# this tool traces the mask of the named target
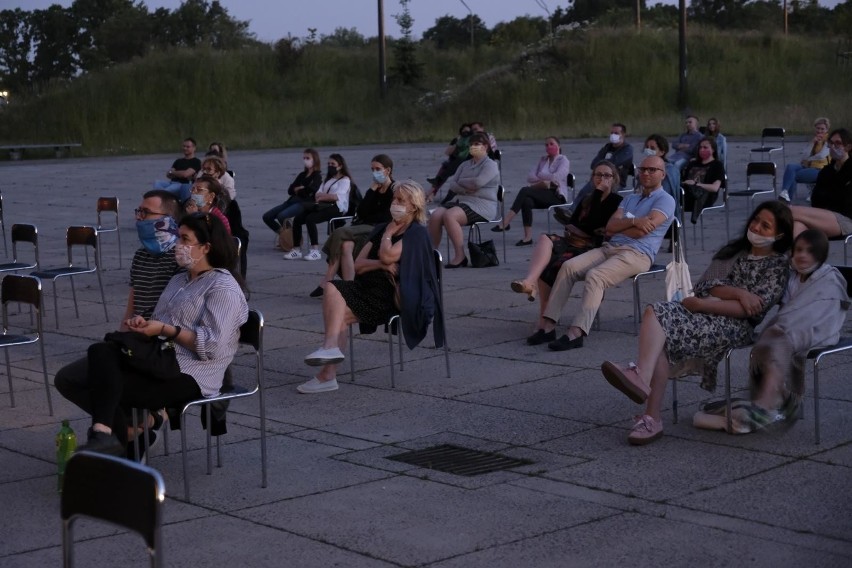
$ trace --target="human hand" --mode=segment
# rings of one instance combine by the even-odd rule
[[[763,309],[763,302],[760,297],[746,290],[741,290],[738,299],[744,310],[749,317],[757,316]]]
[[[646,217],[634,217],[634,226],[638,228],[647,234],[652,232],[656,227],[653,222],[649,217],[645,216]]]
[[[682,181],[682,183],[683,185],[692,186],[696,185],[696,180],[686,179]]]
[[[390,264],[382,264],[382,268],[391,275],[395,277],[398,275],[398,263],[392,263]]]
[[[163,322],[155,320],[146,320],[143,316],[136,315],[125,321],[126,325],[129,330],[141,333],[147,336],[159,335],[164,325]]]
[[[698,313],[701,311],[701,307],[703,303],[702,299],[695,296],[684,298],[681,302],[684,308],[693,313]]]

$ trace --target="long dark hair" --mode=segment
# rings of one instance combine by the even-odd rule
[[[715,254],[713,258],[723,260],[729,259],[740,253],[751,249],[751,244],[747,236],[750,225],[761,211],[768,210],[774,217],[776,225],[776,234],[782,235],[771,245],[774,251],[780,253],[787,252],[791,248],[793,241],[793,219],[791,210],[787,205],[779,201],[767,201],[758,205],[748,219],[746,223],[741,237],[730,241]]]
[[[227,230],[222,222],[216,215],[198,212],[184,216],[179,222],[179,226],[185,226],[192,231],[200,245],[210,244],[210,251],[206,254],[207,262],[214,268],[226,269],[234,278],[243,290],[246,290],[245,282],[237,270],[238,257],[234,240],[232,236],[228,234]]]
[[[338,173],[343,175],[351,180],[351,175],[348,169],[348,167],[342,155],[334,153],[329,155],[329,159],[336,161],[340,166]],[[325,180],[327,182],[331,177],[327,176]]]

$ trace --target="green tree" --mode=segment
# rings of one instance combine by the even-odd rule
[[[391,68],[391,77],[404,85],[416,85],[423,74],[423,66],[418,61],[416,55],[416,46],[412,38],[412,30],[414,21],[410,14],[408,5],[411,0],[400,0],[402,12],[393,16],[400,28],[402,37],[393,44],[394,62]]]
[[[635,10],[636,0],[568,0],[569,7],[563,11],[560,6],[553,14],[552,20],[554,27],[560,25],[576,22],[595,21],[599,19],[610,12],[622,12]],[[643,10],[646,8],[646,0],[641,0],[640,9]]]
[[[461,19],[446,15],[437,19],[434,26],[426,30],[423,35],[423,39],[432,42],[437,49],[461,48],[471,45],[471,17]],[[480,44],[489,42],[490,32],[478,15],[472,15],[472,21],[474,41]]]
[[[320,41],[321,45],[326,45],[338,47],[361,47],[365,45],[366,41],[363,35],[358,32],[356,28],[351,28],[337,27],[331,35],[322,35]]]
[[[0,10],[0,87],[19,93],[28,88],[32,71],[29,56],[33,47],[33,32],[30,12],[17,8],[13,10]]]
[[[32,28],[34,47],[34,54],[30,80],[37,85],[42,84],[54,79],[68,79],[77,74],[80,68],[77,47],[78,39],[78,25],[71,10],[55,4],[44,10],[35,10],[32,15]]]
[[[491,34],[491,43],[499,46],[523,44],[524,45],[535,43],[548,35],[549,31],[549,25],[546,19],[542,17],[520,16],[509,22],[501,22],[495,25]]]

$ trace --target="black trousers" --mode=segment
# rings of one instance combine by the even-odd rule
[[[520,210],[522,214],[523,227],[531,227],[533,222],[533,217],[532,213],[533,209],[545,209],[553,205],[564,204],[565,202],[564,198],[554,190],[549,188],[543,189],[537,188],[523,187],[519,191],[510,209],[517,214]]]
[[[336,204],[329,203],[327,204],[321,204],[316,208],[312,210],[303,212],[294,217],[293,224],[293,243],[295,247],[301,246],[302,238],[302,225],[306,226],[310,242],[310,244],[314,246],[318,245],[318,237],[317,224],[326,222],[335,217],[343,216],[344,214],[340,212]]]

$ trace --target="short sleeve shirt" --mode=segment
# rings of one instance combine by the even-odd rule
[[[665,235],[673,219],[675,208],[674,198],[661,188],[657,188],[646,197],[639,193],[630,195],[622,201],[621,208],[624,212],[625,217],[645,217],[655,210],[659,211],[665,215],[665,221],[656,227],[654,231],[642,237],[635,239],[619,232],[610,239],[610,244],[617,246],[629,246],[647,255],[653,263]]]

